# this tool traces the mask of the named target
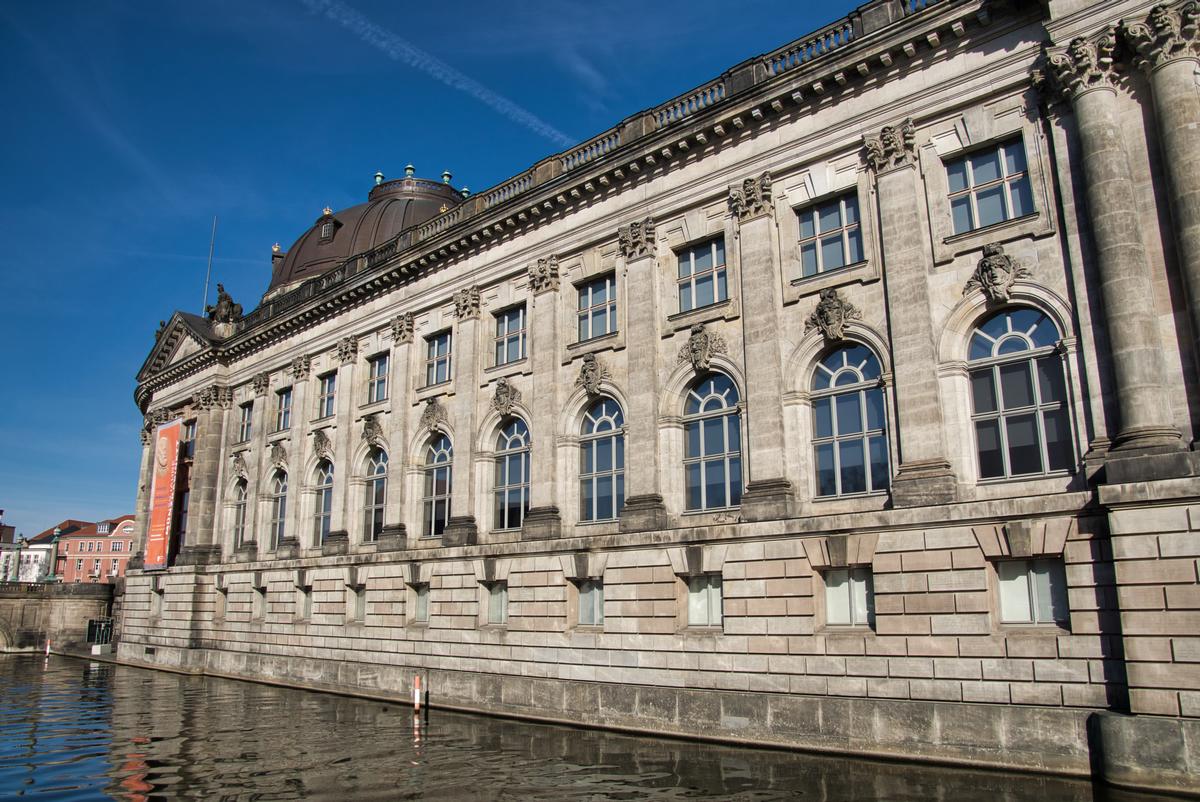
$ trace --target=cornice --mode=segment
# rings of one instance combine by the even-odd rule
[[[235,335],[140,383],[135,398],[143,409],[150,393],[213,364],[229,364],[395,288],[480,253],[580,208],[622,193],[688,162],[698,152],[703,159],[741,141],[743,136],[775,121],[814,113],[845,93],[903,79],[914,63],[941,52],[952,43],[967,43],[980,30],[996,34],[1008,26],[993,26],[991,12],[998,4],[992,0],[945,0],[820,51],[819,42],[842,26],[862,25],[855,15],[883,4],[868,4],[847,17],[767,54],[746,60],[689,93],[624,120],[617,126],[565,152],[557,154],[434,219],[414,228],[263,304],[243,318]],[[1014,24],[1026,24],[1033,16],[1017,13]],[[819,52],[802,60],[797,54],[806,47]]]

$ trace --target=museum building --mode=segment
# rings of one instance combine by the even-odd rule
[[[289,249],[273,248],[270,287],[248,314],[223,289],[205,317],[175,312],[137,375],[136,401],[146,416],[135,547],[123,600],[121,660],[401,699],[422,674],[432,704],[546,719],[845,752],[1086,775],[1144,787],[1200,791],[1200,456],[1195,447],[1200,411],[1200,101],[1197,3],[982,0],[873,0],[840,19],[474,195],[442,180],[376,175],[364,204],[323,212]]]

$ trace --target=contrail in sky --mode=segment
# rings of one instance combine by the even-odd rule
[[[393,59],[421,71],[447,86],[470,95],[507,118],[564,147],[569,147],[577,141],[547,123],[503,96],[491,90],[428,53],[421,50],[399,36],[375,24],[354,9],[336,0],[300,0],[310,11],[324,15]]]

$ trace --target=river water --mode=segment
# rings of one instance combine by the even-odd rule
[[[411,710],[398,705],[215,678],[194,677],[55,656],[0,655],[0,797],[33,797],[41,799],[203,800],[378,799],[396,800],[566,802],[577,800],[718,800],[736,802],[783,800],[946,800],[962,801],[1103,800],[1107,802],[1144,802],[1155,797],[1100,788],[1083,781],[896,764],[619,735],[433,710],[417,728]]]

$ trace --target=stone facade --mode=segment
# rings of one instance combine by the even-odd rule
[[[1118,783],[1197,790],[1194,748],[1200,710],[1200,491],[1197,272],[1196,3],[879,2],[639,116],[320,275],[273,290],[256,311],[216,322],[176,314],[140,372],[137,399],[148,417],[137,525],[145,530],[154,426],[178,417],[194,423],[184,540],[171,569],[129,574],[119,655],[128,660],[373,693],[402,695],[414,672],[427,673],[434,704],[848,751],[1086,774],[1096,762]],[[624,463],[600,465],[615,435],[623,439]],[[1137,751],[1152,731],[1158,754]],[[1105,753],[1087,733],[1103,727]]]

